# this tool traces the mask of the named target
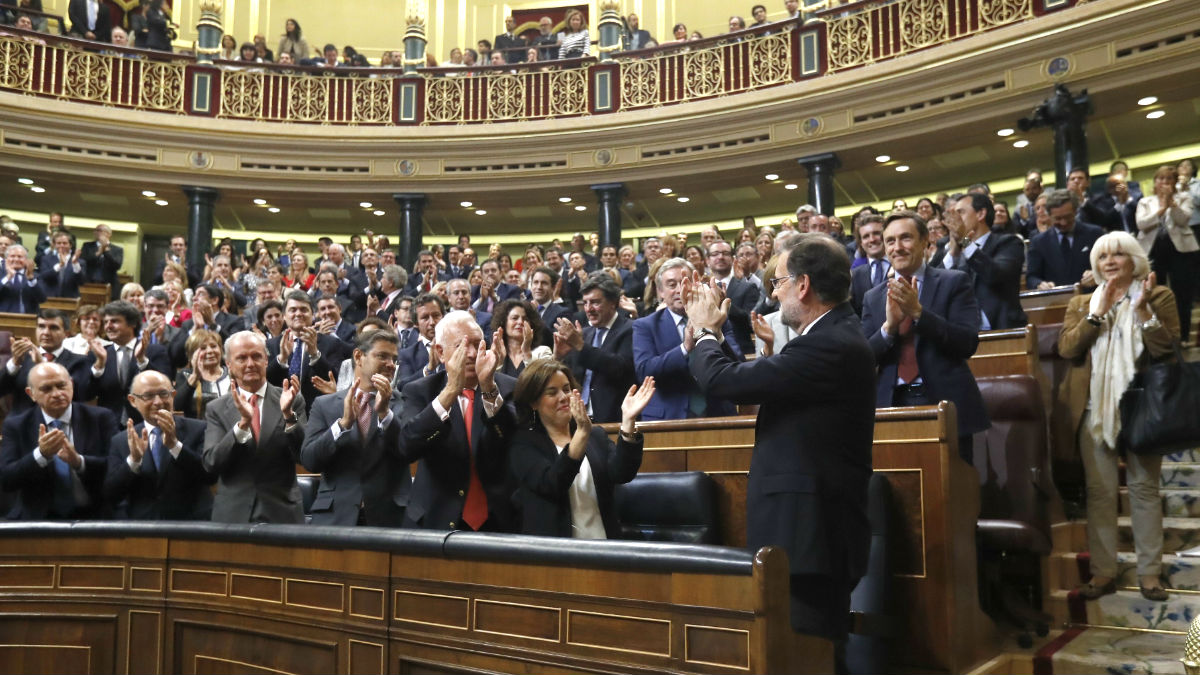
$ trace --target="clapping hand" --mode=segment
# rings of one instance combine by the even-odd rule
[[[280,407],[281,413],[284,417],[288,417],[292,407],[292,404],[300,390],[300,384],[298,375],[294,375],[284,380],[280,397]]]
[[[132,420],[127,420],[126,433],[130,459],[134,462],[140,463],[149,444],[148,435],[148,429],[144,427],[140,434],[136,431]]]
[[[492,348],[496,355],[498,360],[502,361],[507,358],[507,349],[505,344],[504,333],[504,329],[498,329],[493,333]]]
[[[1153,317],[1153,313],[1149,305],[1149,297],[1157,284],[1156,273],[1151,272],[1142,283],[1142,292],[1133,308],[1142,322],[1150,321]]]
[[[247,398],[242,396],[238,382],[231,377],[231,382],[230,391],[235,407],[241,418],[239,423],[243,429],[248,431],[252,430],[252,421],[256,412],[255,407]]]
[[[65,433],[61,430],[57,429],[50,429],[49,431],[44,423],[39,426],[39,434],[38,449],[44,458],[49,459],[56,455],[66,439]]]
[[[636,384],[630,387],[621,404],[622,418],[622,430],[629,434],[634,432],[634,423],[651,399],[655,391],[655,380],[651,375],[644,379],[640,389]]]
[[[495,351],[488,349],[485,341],[481,339],[478,344],[475,364],[477,377],[482,391],[486,392],[495,391],[494,378],[494,374],[499,364],[499,360]]]
[[[577,389],[571,392],[569,399],[571,417],[576,422],[576,436],[581,435],[585,437],[590,434],[592,427],[592,422],[587,413],[587,406],[582,400],[581,392]]]
[[[390,402],[392,395],[392,388],[390,379],[386,376],[382,374],[377,373],[372,376],[371,381],[376,393],[375,408],[377,418],[381,421],[388,416]]]
[[[41,356],[39,351],[35,349],[32,341],[24,337],[13,340],[12,347],[11,360],[16,364],[20,364],[27,354],[33,354],[33,363],[41,362]]]
[[[335,393],[337,389],[336,380],[332,371],[327,372],[329,376],[327,380],[315,375],[311,376],[311,382],[314,388],[323,394],[330,394]]]
[[[751,314],[751,324],[755,335],[763,344],[763,351],[764,355],[772,355],[775,338],[774,332],[766,318],[762,315],[752,311]]]

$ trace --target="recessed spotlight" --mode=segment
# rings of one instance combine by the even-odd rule
[[[377,210],[373,211],[373,214],[377,216],[381,216],[385,215],[385,211],[383,210]]]
[[[271,213],[279,213],[280,209],[277,207],[269,207],[268,210]]]
[[[266,200],[261,198],[257,198],[252,201],[256,205],[263,206],[267,204]]]
[[[899,165],[894,168],[898,172],[905,172],[909,171],[910,167],[907,165]]]
[[[1148,119],[1158,119],[1163,117],[1166,113],[1162,110],[1156,110],[1158,111],[1153,111],[1147,114],[1146,117]]]
[[[34,183],[33,179],[25,178],[19,178],[18,181],[20,184],[27,185],[31,185]]]
[[[141,194],[145,197],[149,198],[153,198],[157,197],[156,192],[151,190],[144,190]]]
[[[690,198],[681,196],[677,198],[677,201],[681,203],[686,203],[690,201]]]
[[[663,195],[669,194],[672,192],[672,188],[660,188],[659,190],[660,194],[665,194]]]
[[[798,185],[793,183],[789,183],[789,184],[784,185],[784,189],[789,190],[796,190],[798,187]]]
[[[585,211],[587,207],[583,205],[577,205],[573,208],[577,211],[581,211],[579,212]]]
[[[572,197],[560,197],[559,200],[560,203],[568,203],[572,201]]]
[[[37,186],[33,186],[30,188],[32,192],[37,193],[43,193],[46,191],[44,187]]]
[[[1013,135],[1016,132],[1011,128],[1004,128],[996,131],[997,136],[1006,137]]]
[[[462,201],[461,203],[460,201],[460,206],[464,208],[469,208],[473,206],[473,202],[469,201]]]
[[[1158,102],[1158,97],[1154,96],[1148,96],[1140,99],[1136,102],[1140,106],[1147,106],[1152,105]]]
[[[368,201],[364,201],[359,203],[360,207],[364,209],[368,209],[372,208],[373,204]]]
[[[885,163],[891,160],[890,155],[882,154],[875,157],[875,160],[880,163]]]
[[[154,203],[159,206],[164,206],[168,205],[168,201],[166,200],[160,199],[156,199]]]
[[[486,215],[487,211],[483,209],[478,209],[474,211],[476,215]]]
[[[1013,143],[1013,148],[1024,148],[1029,145],[1029,141],[1025,140],[1018,140]]]
[[[763,177],[769,181],[774,181],[779,179],[779,175],[778,174],[770,173],[772,174],[767,174]]]

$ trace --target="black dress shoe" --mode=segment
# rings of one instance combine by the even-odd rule
[[[1079,595],[1086,600],[1094,600],[1106,595],[1116,593],[1116,578],[1101,586],[1098,586],[1090,582],[1086,583],[1079,587]]]
[[[1143,586],[1139,586],[1140,594],[1146,599],[1151,601],[1160,602],[1168,600],[1169,596],[1168,592],[1164,587],[1160,586],[1149,588]]]

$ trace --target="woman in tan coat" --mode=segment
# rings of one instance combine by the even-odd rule
[[[1073,364],[1060,389],[1055,412],[1055,441],[1065,448],[1078,444],[1083,463],[1087,488],[1087,529],[1092,579],[1078,590],[1085,599],[1094,599],[1116,591],[1117,562],[1118,438],[1120,431],[1119,400],[1138,371],[1154,360],[1172,352],[1172,340],[1178,335],[1179,325],[1174,295],[1168,288],[1157,285],[1145,253],[1133,235],[1114,231],[1095,241],[1090,256],[1094,278],[1101,283],[1093,293],[1074,297],[1068,306],[1059,338],[1059,354]],[[1168,597],[1160,578],[1162,549],[1162,507],[1158,490],[1162,456],[1127,453],[1125,458],[1140,590],[1147,599],[1161,601]]]

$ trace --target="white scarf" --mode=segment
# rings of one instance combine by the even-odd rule
[[[1090,432],[1097,443],[1103,442],[1111,448],[1116,448],[1121,427],[1119,403],[1122,395],[1131,383],[1136,373],[1136,362],[1144,350],[1141,325],[1136,319],[1133,308],[1142,294],[1142,286],[1135,279],[1126,295],[1107,314],[1108,323],[1090,349],[1092,371],[1090,385]],[[1108,282],[1102,282],[1090,298],[1089,311],[1094,315],[1100,316],[1100,305]]]

